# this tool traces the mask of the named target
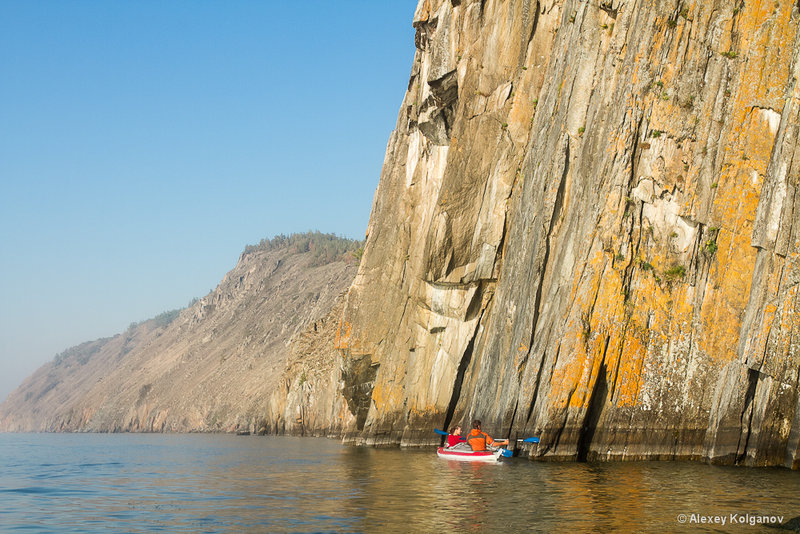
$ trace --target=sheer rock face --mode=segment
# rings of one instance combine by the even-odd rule
[[[709,2],[508,0],[421,0],[414,16],[417,50],[409,83],[374,200],[364,257],[347,299],[336,340],[343,373],[352,379],[344,396],[357,420],[345,426],[349,438],[366,443],[422,444],[436,441],[430,429],[478,417],[495,435],[540,435],[540,445],[525,452],[540,458],[701,458],[758,465],[800,466],[800,410],[798,406],[798,251],[800,247],[797,141],[800,106],[800,15],[796,1]]]

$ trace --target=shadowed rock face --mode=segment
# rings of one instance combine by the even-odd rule
[[[371,400],[363,427],[350,427],[349,438],[368,443],[432,443],[431,429],[477,417],[496,435],[541,435],[541,445],[526,452],[539,458],[701,458],[758,465],[800,466],[798,388],[800,320],[796,318],[800,232],[797,145],[800,55],[798,6],[791,1],[669,3],[656,1],[477,1],[420,0],[414,19],[417,49],[410,80],[376,193],[364,257],[344,309],[337,343],[345,376],[358,376],[368,359],[376,373],[363,380]]]

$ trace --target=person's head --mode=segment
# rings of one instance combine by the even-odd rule
[[[458,425],[453,425],[450,430],[450,434],[457,435],[461,434],[461,427]]]
[[[475,429],[480,430],[481,428],[481,421],[476,419],[472,421],[472,428]]]

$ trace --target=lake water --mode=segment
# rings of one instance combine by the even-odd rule
[[[782,469],[731,468],[676,462],[590,463],[543,463],[514,458],[501,465],[460,463],[439,459],[433,450],[378,449],[348,446],[327,439],[212,435],[70,434],[0,434],[0,531],[49,532],[156,532],[434,532],[438,531],[567,532],[703,532],[707,531],[780,532],[753,522],[753,517],[783,516],[785,521],[800,515],[800,473]],[[700,522],[704,520],[725,520],[725,526]]]

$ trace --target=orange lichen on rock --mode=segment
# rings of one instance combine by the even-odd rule
[[[747,61],[741,65],[740,83],[734,96],[730,130],[724,156],[725,160],[713,209],[713,220],[720,222],[721,229],[717,238],[717,260],[711,269],[707,300],[702,312],[705,335],[702,339],[704,352],[721,361],[731,361],[737,357],[736,351],[741,327],[741,313],[750,297],[752,272],[755,264],[756,250],[750,245],[756,211],[779,125],[781,101],[789,73],[793,48],[785,45],[793,41],[796,30],[788,15],[792,9],[784,9],[773,12],[774,2],[746,2],[743,13],[737,18],[738,29],[742,37],[742,49],[747,51]],[[736,52],[727,55],[736,62]]]
[[[352,324],[346,321],[340,320],[339,325],[336,331],[334,343],[334,347],[338,350],[345,350],[351,348]]]
[[[646,346],[635,336],[626,335],[619,345],[619,366],[616,375],[617,389],[615,393],[615,404],[619,407],[629,407],[637,405],[639,401],[639,395],[643,380],[642,370],[647,352]],[[612,352],[612,346],[609,344],[609,352]]]
[[[374,408],[380,412],[402,404],[403,394],[403,389],[401,385],[395,383],[383,382],[377,382],[373,388],[371,397]]]
[[[714,206],[714,220],[721,221],[722,226],[716,239],[717,257],[709,274],[711,287],[707,294],[707,302],[702,312],[706,335],[702,338],[705,352],[720,361],[731,361],[736,358],[736,349],[741,327],[741,313],[750,297],[752,273],[755,265],[756,251],[750,244],[762,184],[775,136],[769,122],[763,119],[757,108],[750,111],[748,119],[744,121],[733,146],[739,149],[729,151]]]
[[[605,261],[602,251],[598,251],[592,258],[590,265],[593,269],[593,275],[584,280],[580,279],[581,274],[576,272],[576,279],[571,286],[576,311],[571,314],[571,320],[567,323],[566,330],[558,349],[559,356],[553,372],[552,386],[549,393],[549,402],[554,407],[581,407],[587,400],[589,382],[596,378],[596,368],[600,362],[595,363],[597,348],[590,348],[589,341],[593,339],[597,326],[590,322],[596,317],[590,314],[593,301],[604,282],[602,269]]]

